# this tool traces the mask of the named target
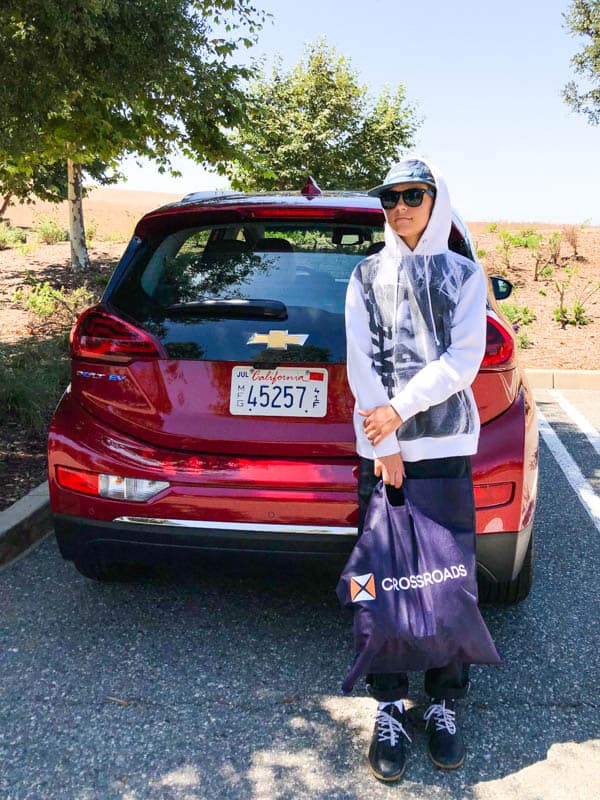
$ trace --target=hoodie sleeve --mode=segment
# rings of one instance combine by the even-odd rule
[[[347,345],[347,372],[349,385],[357,404],[358,409],[367,411],[379,406],[390,405],[390,399],[374,367],[368,312],[365,303],[363,288],[355,270],[350,279],[347,292],[345,310]],[[391,455],[400,451],[396,434],[391,434],[372,450],[376,457]]]
[[[462,286],[459,299],[455,309],[452,323],[450,344],[446,351],[437,359],[430,362],[413,377],[400,392],[389,401],[404,421],[434,405],[441,403],[454,394],[470,386],[476,376],[484,354],[486,337],[486,276],[479,265]]]

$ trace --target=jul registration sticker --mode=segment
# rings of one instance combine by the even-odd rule
[[[230,413],[234,415],[255,416],[271,416],[317,418],[325,417],[327,410],[327,370],[320,368],[303,368],[281,367],[270,369],[257,369],[247,366],[234,366],[232,372],[230,403]]]

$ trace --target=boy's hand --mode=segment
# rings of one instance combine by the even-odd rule
[[[363,425],[365,433],[372,445],[376,446],[385,438],[392,433],[403,424],[403,420],[391,405],[375,407],[369,411],[358,411],[359,415],[366,417]]]
[[[400,488],[402,484],[405,474],[403,460],[399,452],[388,456],[383,456],[374,460],[374,472],[377,477],[381,477],[384,484],[388,484],[392,485],[396,488]]]

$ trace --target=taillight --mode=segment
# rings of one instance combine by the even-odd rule
[[[515,484],[512,482],[502,482],[504,483],[474,485],[474,490],[475,508],[481,509],[504,505],[510,503],[514,496]]]
[[[151,335],[104,310],[94,307],[86,311],[80,316],[71,333],[70,342],[71,358],[90,359],[126,363],[135,358],[155,358],[164,356],[161,346]]]
[[[512,337],[502,325],[493,318],[488,316],[487,318],[486,345],[484,357],[481,364],[482,368],[504,365],[511,361],[514,353],[514,341]]]
[[[56,473],[57,480],[60,486],[81,493],[98,496],[99,492],[99,474],[81,470],[77,470],[61,466],[56,466]]]
[[[74,469],[62,466],[56,466],[56,478],[61,487],[85,494],[102,497],[137,502],[143,502],[150,499],[170,486],[169,482],[94,473],[86,470]]]

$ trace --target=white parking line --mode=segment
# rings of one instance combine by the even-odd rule
[[[549,423],[540,409],[537,410],[539,430],[543,438],[576,494],[590,517],[596,528],[600,533],[600,499],[596,494],[563,444],[558,436]]]
[[[565,398],[559,390],[549,389],[548,394],[553,397],[565,412],[586,436],[596,451],[600,456],[600,434],[583,414]]]

